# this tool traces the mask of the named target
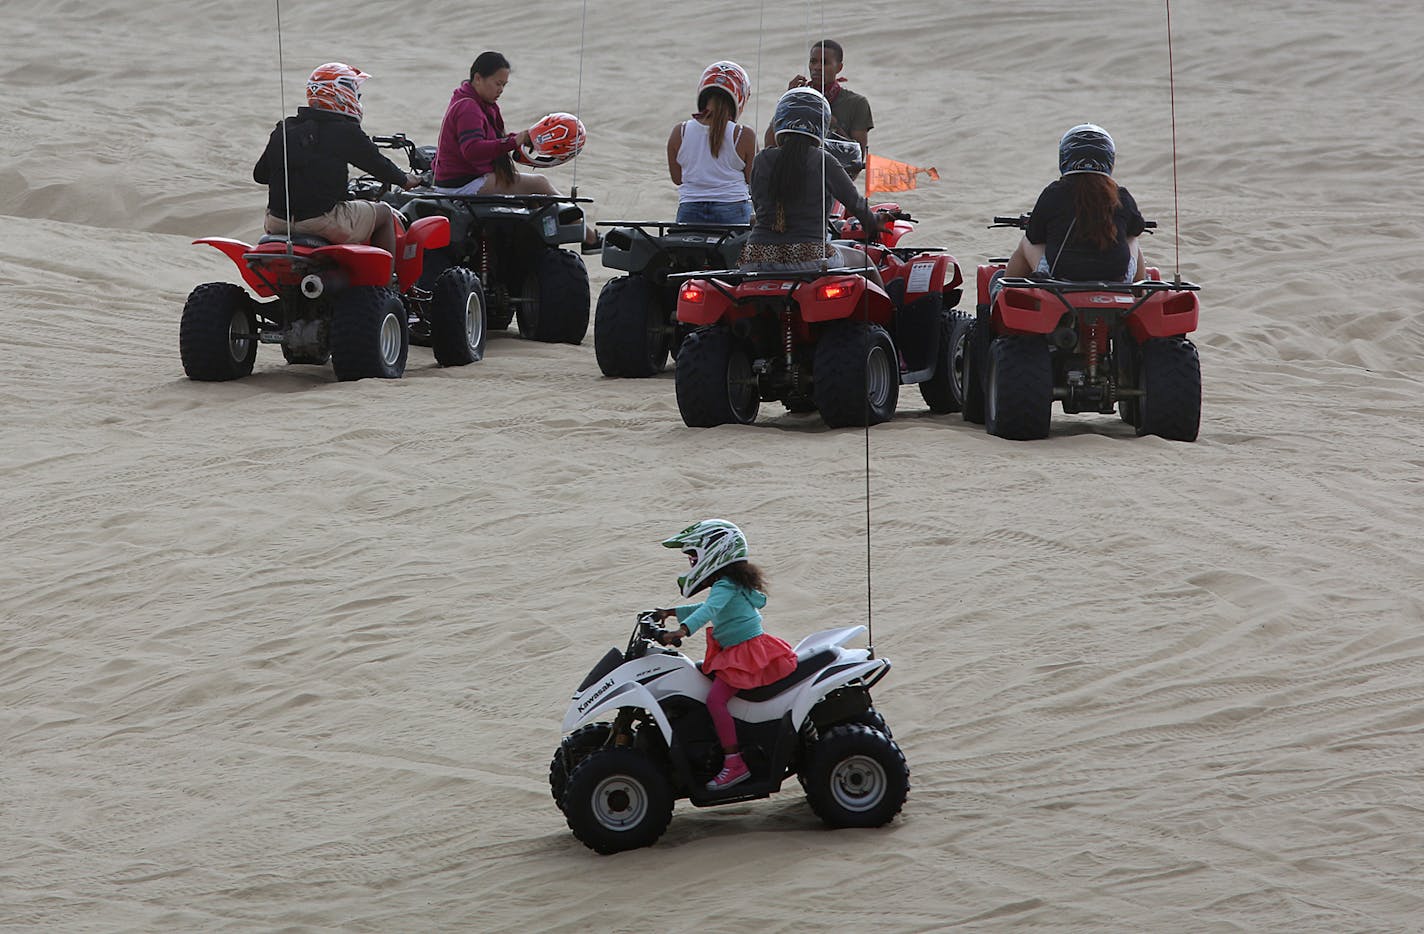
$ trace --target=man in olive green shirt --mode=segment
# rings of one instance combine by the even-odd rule
[[[808,65],[809,76],[797,74],[788,84],[788,89],[809,86],[822,93],[830,103],[832,115],[831,132],[860,143],[862,155],[868,154],[868,132],[874,127],[869,101],[863,96],[839,84],[838,76],[843,66],[844,56],[842,46],[833,40],[824,39],[812,45]],[[765,143],[767,147],[776,146],[772,129],[768,126]]]

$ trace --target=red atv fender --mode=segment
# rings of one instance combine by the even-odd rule
[[[924,253],[915,255],[907,260],[902,260],[890,251],[869,247],[867,251],[879,268],[887,289],[898,279],[905,282],[902,304],[906,306],[930,294],[939,294],[961,287],[963,280],[961,270],[952,255],[945,253]]]
[[[447,247],[451,241],[450,221],[447,217],[440,215],[429,216],[418,219],[402,232],[403,222],[401,215],[396,214],[398,229],[398,255],[395,262],[395,270],[402,292],[406,291],[418,281],[422,272],[425,253],[429,250]]]
[[[1199,303],[1195,292],[1165,290],[1145,297],[1114,291],[1069,293],[1071,307],[1085,309],[1118,306],[1132,311],[1124,320],[1127,329],[1138,343],[1153,338],[1182,336],[1197,330],[1199,315]],[[1012,287],[1001,289],[990,311],[993,332],[998,333],[1046,335],[1053,332],[1067,309],[1060,298],[1045,290]],[[991,277],[1002,265],[986,265],[978,268],[979,295],[988,296]],[[1147,278],[1161,282],[1160,271],[1155,267],[1147,269]]]
[[[677,318],[680,323],[695,326],[730,323],[756,314],[754,300],[758,298],[794,298],[799,309],[801,320],[806,323],[863,317],[878,323],[886,322],[893,313],[893,303],[882,289],[862,276],[855,274],[829,274],[813,281],[770,279],[755,279],[733,285],[720,280],[691,279],[684,283],[678,294]]]
[[[286,243],[272,242],[253,245],[227,238],[200,238],[192,243],[211,245],[223,253],[237,265],[246,284],[261,298],[275,295],[272,285],[295,285],[315,266],[336,266],[344,270],[349,286],[385,286],[390,284],[392,269],[392,256],[384,250],[365,244],[345,244],[316,247],[294,247],[289,255]],[[256,267],[261,268],[267,281],[257,275]]]

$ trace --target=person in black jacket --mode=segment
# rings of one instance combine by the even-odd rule
[[[1024,236],[1007,264],[1006,276],[1019,277],[1035,274],[1070,280],[1132,281],[1147,272],[1138,240],[1146,224],[1131,194],[1114,180],[1115,144],[1107,131],[1097,125],[1083,124],[1070,128],[1060,140],[1059,157],[1060,177],[1042,191],[1032,210]]]
[[[395,255],[396,246],[394,221],[389,204],[374,201],[347,200],[348,165],[353,165],[381,181],[410,189],[420,182],[383,155],[361,128],[360,85],[371,76],[343,63],[327,63],[312,71],[306,90],[308,105],[275,127],[253,171],[254,181],[268,186],[268,207],[263,229],[269,234],[301,233],[321,237],[335,243],[370,243]]]

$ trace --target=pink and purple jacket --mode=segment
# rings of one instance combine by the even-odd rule
[[[433,169],[434,182],[437,187],[460,187],[492,171],[495,158],[516,148],[516,135],[506,133],[498,103],[486,103],[469,83],[465,81],[454,91],[442,122]]]

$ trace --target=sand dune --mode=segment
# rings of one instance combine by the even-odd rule
[[[687,430],[678,417],[670,373],[650,381],[602,379],[591,346],[543,346],[496,334],[481,364],[443,371],[418,347],[403,381],[336,384],[328,368],[287,366],[266,347],[251,378],[230,385],[187,382],[177,356],[178,309],[195,283],[234,279],[230,263],[193,236],[254,236],[263,201],[249,170],[280,110],[273,4],[10,0],[0,82],[0,277],[10,349],[0,376],[0,506],[7,546],[0,567],[0,927],[66,930],[843,930],[1417,931],[1424,849],[1424,588],[1418,244],[1423,236],[1418,5],[1185,2],[1173,7],[1179,218],[1175,212],[1164,9],[1152,3],[1073,9],[1043,3],[677,4],[605,0],[487,9],[440,3],[292,0],[282,5],[287,107],[314,63],[344,57],[369,71],[366,128],[432,141],[449,91],[481,48],[500,47],[516,65],[503,106],[512,123],[577,106],[592,134],[583,157],[550,175],[593,199],[596,220],[672,215],[662,144],[706,62],[730,56],[752,69],[759,126],[813,38],[831,34],[848,46],[847,76],[874,104],[876,149],[943,174],[900,200],[922,221],[913,242],[950,247],[965,270],[1014,244],[988,217],[1027,209],[1053,171],[1057,134],[1084,118],[1108,125],[1120,142],[1119,176],[1161,228],[1148,246],[1155,262],[1202,284],[1203,428],[1195,445],[1136,438],[1117,418],[1057,415],[1047,442],[1004,443],[903,393],[899,418],[870,432],[873,638],[896,668],[875,694],[910,762],[913,788],[902,818],[880,832],[825,831],[792,785],[771,800],[706,811],[681,805],[657,847],[599,859],[570,836],[544,781],[568,694],[607,645],[622,644],[634,610],[672,600],[677,564],[656,542],[703,514],[737,519],[772,578],[768,626],[787,638],[866,619],[865,436],[786,414],[740,429]]]

